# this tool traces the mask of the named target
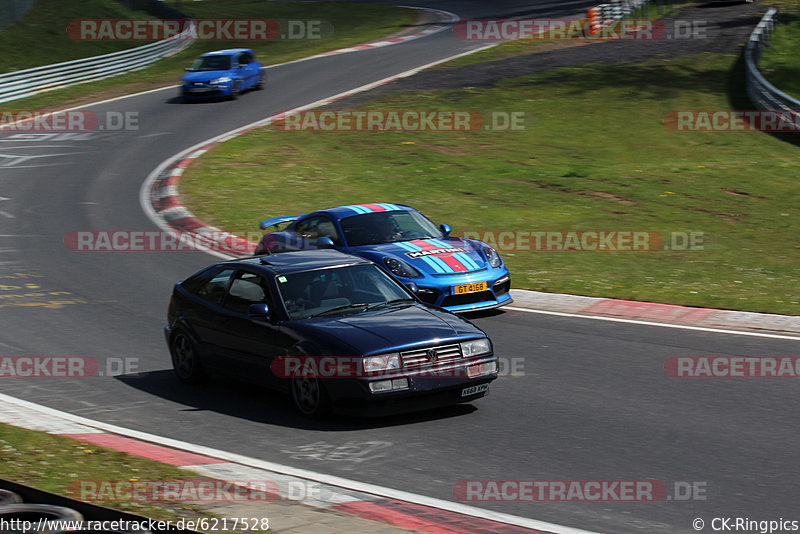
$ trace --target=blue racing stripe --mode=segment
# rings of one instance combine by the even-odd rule
[[[350,209],[352,210],[359,214],[371,213],[373,211],[363,206],[357,205],[348,205],[342,207]]]

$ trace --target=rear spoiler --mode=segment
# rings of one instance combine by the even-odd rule
[[[272,218],[261,221],[259,225],[260,229],[264,230],[271,226],[277,226],[275,225],[291,222],[296,220],[304,216],[304,214],[299,215],[276,217]]]

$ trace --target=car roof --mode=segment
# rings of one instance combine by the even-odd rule
[[[228,49],[208,52],[201,55],[200,57],[212,56],[221,55],[231,55],[237,53],[246,52],[253,53],[251,49],[241,48],[235,48],[233,49]]]
[[[413,208],[406,205],[389,203],[373,203],[371,204],[365,204],[347,205],[334,207],[316,211],[315,214],[325,214],[331,216],[336,219],[362,214],[389,211],[418,211]]]
[[[308,250],[256,256],[251,258],[245,258],[223,263],[227,265],[249,265],[274,274],[282,274],[331,267],[373,263],[366,259],[329,249],[313,249]]]

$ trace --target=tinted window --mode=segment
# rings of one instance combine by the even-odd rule
[[[277,285],[290,319],[300,319],[320,314],[332,309],[352,305],[375,305],[399,299],[410,299],[409,295],[391,278],[374,264],[361,264],[343,267],[299,272],[278,276]],[[347,313],[348,309],[343,309],[340,313]]]
[[[250,305],[262,303],[267,304],[271,304],[268,287],[265,281],[259,275],[241,270],[233,280],[228,291],[228,295],[224,303],[225,308],[238,313],[247,314]]]
[[[209,280],[201,285],[194,293],[201,298],[215,304],[221,304],[225,296],[229,282],[235,271],[232,269],[224,269],[216,274]]]
[[[339,236],[332,221],[328,217],[322,216],[315,216],[298,222],[295,227],[294,231],[304,238],[309,240],[314,241],[320,237],[328,237],[332,239],[335,244],[339,245]]]
[[[191,70],[198,71],[229,70],[231,67],[231,56],[225,55],[219,56],[208,56],[197,58],[191,68]]]
[[[417,211],[391,211],[389,212],[377,212],[352,216],[345,218],[340,221],[348,246],[356,246],[431,238],[438,238],[443,237],[439,228]]]

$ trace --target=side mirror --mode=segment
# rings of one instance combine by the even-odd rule
[[[448,225],[443,223],[439,227],[442,232],[444,236],[447,236],[452,232],[452,228]]]
[[[334,248],[335,244],[331,238],[326,236],[322,236],[317,239],[315,243],[317,248],[322,249],[327,249]]]
[[[409,282],[404,285],[410,290],[410,291],[416,295],[419,291],[419,288],[417,284],[413,282]]]
[[[270,310],[268,304],[251,304],[248,309],[248,316],[255,318],[260,318],[266,320],[268,320],[270,316]]]

